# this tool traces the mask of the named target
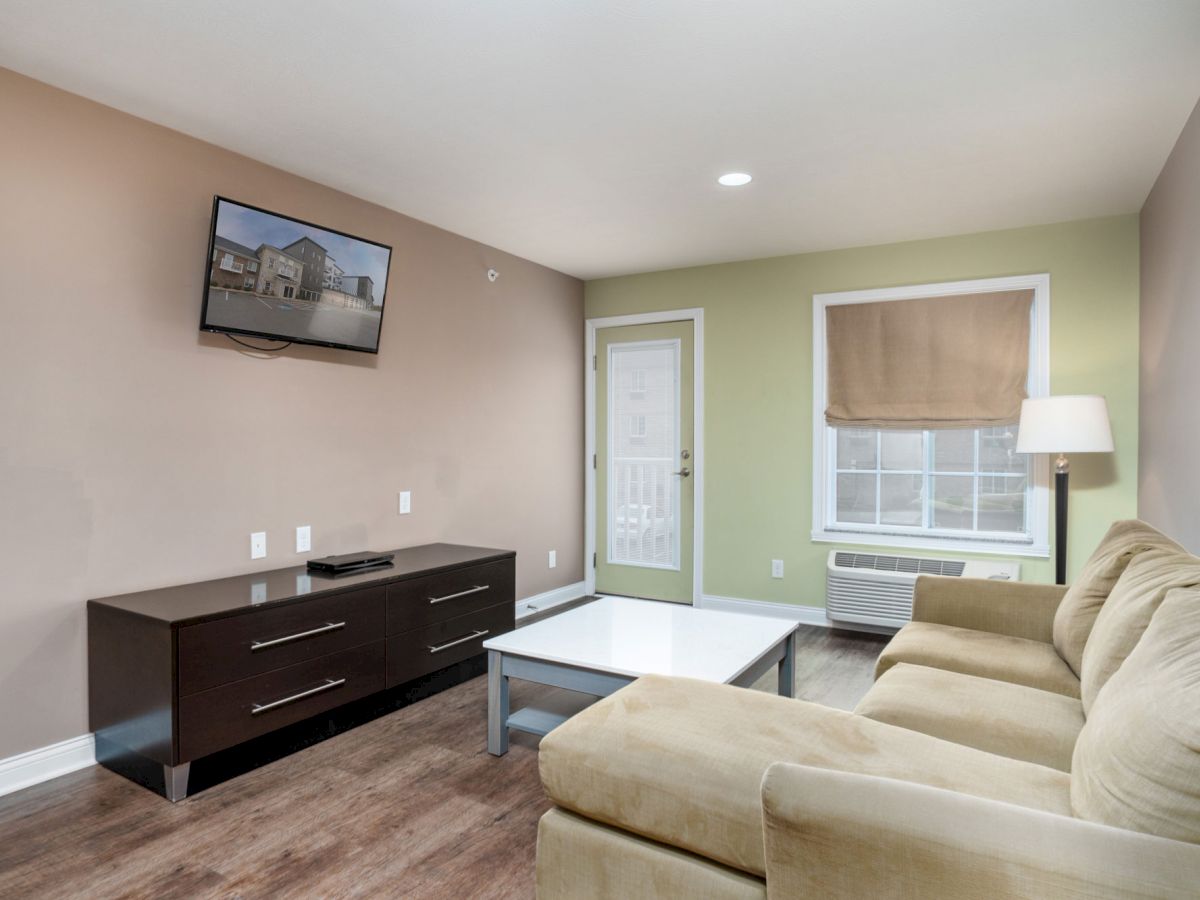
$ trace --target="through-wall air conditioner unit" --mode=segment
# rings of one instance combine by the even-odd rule
[[[898,629],[911,620],[913,595],[916,578],[921,575],[1017,581],[1020,574],[1020,563],[1004,561],[946,559],[830,551],[827,564],[826,615],[831,622],[849,627]]]

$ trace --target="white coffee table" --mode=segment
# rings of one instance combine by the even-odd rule
[[[678,604],[623,598],[606,597],[483,642],[488,652],[488,752],[498,756],[507,753],[509,728],[543,736],[568,718],[563,714],[531,707],[509,712],[509,677],[564,688],[597,698],[609,695],[644,674],[672,675],[748,687],[775,666],[778,671],[778,694],[791,697],[794,691],[794,641],[797,623],[779,618],[698,609]]]

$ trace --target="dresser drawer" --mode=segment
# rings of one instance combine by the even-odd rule
[[[384,646],[382,640],[183,697],[179,702],[179,755],[181,761],[192,760],[229,747],[381,690],[384,685]]]
[[[380,586],[330,597],[299,601],[196,625],[181,627],[178,633],[178,695],[183,696],[380,639],[383,635],[384,617],[384,587]]]
[[[515,565],[512,559],[478,565],[392,584],[387,587],[387,634],[394,635],[505,603],[513,604],[515,613]]]
[[[387,686],[392,687],[425,674],[482,653],[482,643],[489,638],[512,630],[515,626],[515,611],[510,601],[489,608],[440,622],[387,639]]]

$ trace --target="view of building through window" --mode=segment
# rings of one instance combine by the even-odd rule
[[[1029,457],[1016,454],[1016,425],[984,428],[911,431],[847,428],[836,429],[836,464],[833,488],[834,525],[875,526],[882,530],[925,532],[975,532],[1020,537],[1028,534]]]
[[[674,341],[611,347],[610,379],[611,385],[609,418],[611,447],[609,462],[610,532],[609,562],[664,567],[678,565],[675,558],[678,479],[671,477],[677,461],[676,435],[678,380],[678,346]]]

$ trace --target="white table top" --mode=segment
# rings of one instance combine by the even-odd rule
[[[797,627],[797,623],[781,618],[699,609],[683,604],[612,597],[603,598],[483,642],[484,648],[509,654],[632,677],[651,674],[688,677],[728,684]]]

